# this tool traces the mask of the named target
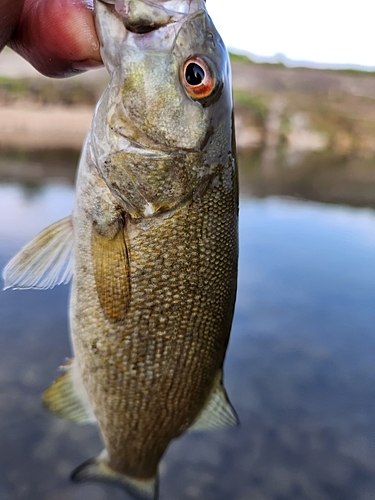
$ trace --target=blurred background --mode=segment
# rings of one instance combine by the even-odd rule
[[[239,290],[232,335],[225,368],[226,387],[243,424],[238,429],[187,435],[172,444],[161,465],[161,500],[373,500],[375,496],[375,306],[375,79],[370,5],[360,0],[353,5],[318,1],[311,4],[263,1],[245,11],[243,0],[232,0],[230,11],[224,2],[212,2],[212,16],[231,48],[241,193]],[[57,368],[70,355],[67,318],[68,286],[50,291],[9,291],[0,293],[1,349],[0,378],[0,500],[120,500],[124,494],[102,485],[70,485],[68,478],[72,469],[102,449],[95,429],[60,420],[43,412],[39,395],[58,374]],[[65,80],[53,80],[42,77],[9,49],[0,53],[0,268],[43,227],[70,213],[73,204],[76,167],[82,142],[90,126],[93,109],[109,78],[103,69]]]

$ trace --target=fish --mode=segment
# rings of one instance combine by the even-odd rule
[[[69,311],[73,358],[61,368],[63,372],[42,396],[45,407],[56,415],[82,424],[91,423],[98,426],[104,445],[103,453],[79,466],[71,475],[73,481],[103,481],[122,488],[135,499],[154,500],[158,494],[158,464],[172,441],[188,431],[218,429],[239,424],[223,384],[223,365],[228,344],[236,299],[238,248],[238,184],[230,64],[227,51],[207,12],[204,0],[95,0],[95,17],[102,58],[110,76],[110,81],[95,110],[90,131],[82,151],[77,174],[75,203],[72,214],[44,230],[15,256],[4,270],[5,288],[22,289],[28,288],[45,289],[72,281]]]

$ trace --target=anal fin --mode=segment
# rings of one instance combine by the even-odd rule
[[[71,475],[72,482],[104,482],[119,487],[127,492],[136,500],[156,500],[158,493],[158,478],[155,476],[149,479],[138,479],[127,476],[114,471],[109,467],[107,460],[107,454],[105,451],[98,457],[87,461],[75,469]]]
[[[65,371],[62,375],[57,378],[49,388],[45,390],[42,396],[42,400],[45,407],[51,412],[61,418],[69,419],[81,424],[90,423],[95,423],[95,418],[85,395],[82,384],[78,379],[75,366],[74,361],[62,367]]]
[[[74,241],[71,215],[48,227],[40,233],[28,244],[8,263],[3,272],[4,282],[4,289],[12,288],[15,289],[27,289],[31,288],[42,289],[52,288],[57,285],[68,283],[72,277],[73,269],[73,245]]]
[[[229,400],[225,390],[222,384],[222,370],[219,370],[214,382],[213,386],[206,403],[189,429],[189,431],[197,431],[212,430],[239,425],[239,420]]]

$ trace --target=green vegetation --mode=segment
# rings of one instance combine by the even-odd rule
[[[265,61],[259,62],[252,59],[250,55],[236,53],[229,51],[230,59],[232,63],[241,63],[247,65],[256,65],[261,67],[284,68],[290,68],[297,70],[312,69],[318,71],[333,71],[338,74],[357,76],[375,76],[375,69],[367,69],[359,67],[350,68],[330,67],[326,67],[318,68],[310,67],[301,63],[290,61],[282,54],[276,54],[272,61]]]
[[[375,70],[367,70],[351,68],[346,68],[342,69],[332,69],[329,71],[334,71],[338,73],[356,76],[358,75],[361,76],[369,76],[373,77],[375,74]]]
[[[26,94],[28,90],[28,81],[25,79],[21,79],[11,78],[3,76],[0,76],[0,94],[10,94],[18,97],[22,96]]]
[[[87,104],[92,105],[96,103],[101,93],[102,88],[96,88],[96,86],[88,86],[79,81],[72,80],[56,80],[34,79],[20,79],[0,76],[0,103],[8,103],[21,98],[45,104],[63,104],[68,105]]]
[[[232,53],[234,52],[229,51],[229,55],[231,63],[232,62],[237,62],[245,64],[251,64],[249,65],[256,64],[250,57],[244,54]]]
[[[240,107],[246,108],[247,111],[250,111],[256,120],[262,123],[267,116],[268,112],[268,104],[267,100],[263,95],[235,89],[233,94],[235,106]]]

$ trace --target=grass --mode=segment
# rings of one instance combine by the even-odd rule
[[[49,81],[32,79],[20,79],[0,76],[0,102],[8,102],[16,99],[23,98],[46,104],[60,104],[71,105],[84,104],[93,105],[97,102],[99,95],[95,88],[86,86],[80,82],[66,80],[62,81],[57,81],[53,80]]]
[[[267,117],[268,111],[268,104],[265,97],[258,94],[253,93],[245,91],[235,89],[233,94],[234,98],[235,105],[245,108],[253,114],[256,119],[263,121]]]
[[[29,85],[27,79],[19,79],[2,76],[0,76],[0,91],[19,97],[22,96],[28,92],[28,87]]]
[[[234,53],[230,51],[229,50],[229,55],[231,63],[232,62],[237,62],[249,65],[256,64],[253,60],[248,57],[247,55]]]

